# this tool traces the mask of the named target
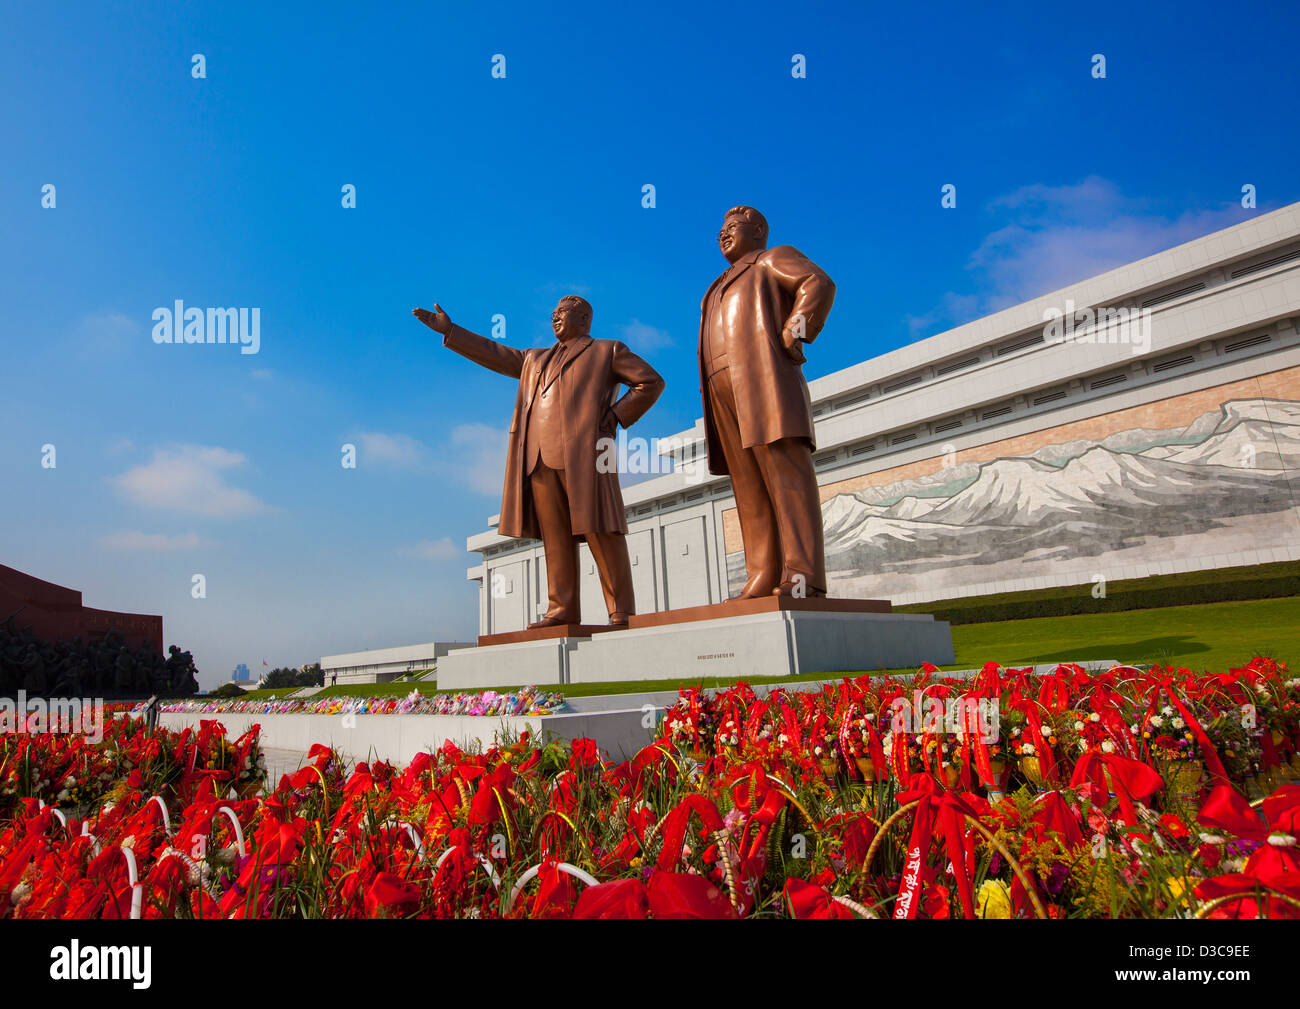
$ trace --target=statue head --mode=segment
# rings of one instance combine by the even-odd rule
[[[719,247],[724,257],[733,264],[743,256],[753,251],[766,248],[768,233],[768,224],[763,215],[755,208],[742,205],[731,208],[726,212],[721,230],[718,235]]]
[[[552,314],[552,326],[556,336],[562,343],[589,335],[593,316],[592,307],[586,300],[576,295],[569,295],[560,299]]]

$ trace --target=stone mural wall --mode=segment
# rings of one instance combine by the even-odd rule
[[[821,488],[830,588],[832,595],[890,598],[929,597],[1032,587],[1033,580],[1047,577],[1085,583],[1099,574],[1110,580],[1144,575],[1176,558],[1191,568],[1220,566],[1228,556],[1251,552],[1261,559],[1289,559],[1300,540],[1297,486],[1300,481],[1300,369],[1292,368],[1070,423],[825,485]],[[732,592],[744,582],[738,525],[733,510],[723,517]]]

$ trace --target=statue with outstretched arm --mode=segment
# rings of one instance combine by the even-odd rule
[[[578,543],[587,541],[597,566],[611,626],[624,627],[635,610],[630,562],[626,541],[627,523],[616,466],[607,464],[618,424],[628,428],[652,406],[665,386],[656,370],[618,341],[591,338],[592,307],[581,297],[571,295],[561,298],[551,317],[557,343],[545,348],[517,349],[456,326],[436,302],[432,312],[418,307],[412,314],[442,336],[444,345],[480,365],[519,381],[509,437],[499,531],[509,537],[542,539],[546,561],[549,604],[545,616],[528,629],[581,623]]]

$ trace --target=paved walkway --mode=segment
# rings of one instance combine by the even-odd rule
[[[299,769],[306,761],[306,753],[302,751],[287,749],[264,747],[262,751],[266,760],[268,780],[272,789],[283,774],[291,774]]]

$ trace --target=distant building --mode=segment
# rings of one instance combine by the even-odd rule
[[[232,675],[231,680],[235,682],[245,682],[251,680],[251,673],[246,664],[241,663],[235,667]]]
[[[321,657],[320,663],[326,687],[333,685],[335,675],[339,684],[389,682],[407,673],[435,668],[438,658],[457,648],[473,647],[473,643],[455,642],[432,642],[425,644],[375,649]]]

